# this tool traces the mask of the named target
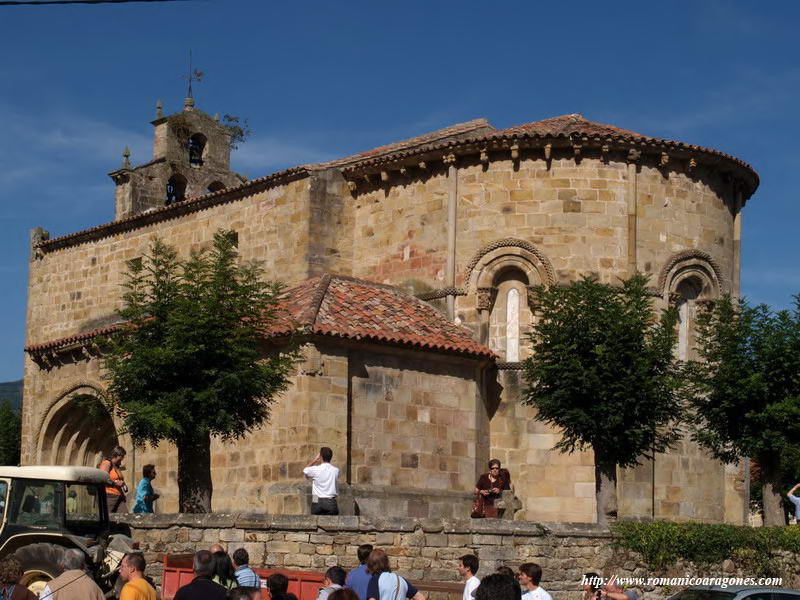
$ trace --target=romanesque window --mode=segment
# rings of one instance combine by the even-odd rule
[[[529,282],[526,274],[518,268],[510,268],[498,274],[494,281],[494,286],[496,298],[489,317],[489,346],[504,358],[508,362],[517,362],[521,360],[526,346],[524,337],[532,323],[532,315],[527,303],[527,290]]]
[[[705,302],[715,300],[724,289],[719,267],[710,255],[699,250],[690,249],[679,252],[672,256],[662,269],[659,278],[659,285],[667,301],[678,309],[678,341],[675,351],[678,358],[682,360],[694,359],[693,350],[696,344],[696,319],[698,310]]]
[[[202,166],[207,139],[202,133],[197,133],[189,137],[188,144],[189,163],[193,166]]]
[[[187,182],[186,178],[179,174],[174,174],[168,181],[166,185],[166,192],[165,205],[169,205],[178,202],[183,201],[185,197]]]
[[[679,323],[678,338],[678,347],[677,352],[679,360],[688,360],[691,356],[691,350],[694,344],[693,335],[693,325],[696,314],[696,301],[700,296],[702,289],[702,283],[696,278],[688,278],[681,281],[676,288]]]

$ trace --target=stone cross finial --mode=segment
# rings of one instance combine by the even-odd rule
[[[156,119],[164,118],[163,117],[163,104],[162,102],[159,98],[156,102]]]
[[[122,155],[123,157],[122,168],[130,168],[131,164],[129,159],[131,154],[129,149],[127,145],[126,145],[123,151]]]
[[[183,110],[186,111],[190,111],[194,109],[195,103],[194,99],[191,97],[186,97],[184,100],[184,106]]]
[[[219,122],[220,119],[218,111],[217,113],[215,113],[213,118],[215,122]]]

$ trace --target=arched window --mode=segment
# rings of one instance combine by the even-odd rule
[[[678,284],[675,292],[678,296],[677,303],[679,323],[678,338],[678,358],[681,360],[689,360],[691,353],[691,349],[693,345],[692,334],[692,323],[695,317],[696,309],[696,301],[700,296],[702,292],[702,282],[696,278],[692,277],[683,280]]]
[[[179,174],[174,174],[168,181],[166,185],[166,192],[165,205],[170,205],[176,202],[184,201],[186,191],[187,181],[185,177]]]
[[[201,132],[191,135],[188,141],[189,164],[193,166],[202,166],[207,139]]]
[[[512,267],[504,270],[496,275],[493,286],[496,291],[496,299],[489,315],[489,346],[500,354],[508,362],[520,362],[523,348],[522,337],[532,323],[532,315],[527,303],[527,287],[530,283],[527,276],[520,268]]]
[[[226,187],[222,182],[218,181],[214,181],[208,185],[207,190],[208,193],[213,193],[221,190],[225,188]]]

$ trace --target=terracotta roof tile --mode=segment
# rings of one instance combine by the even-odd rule
[[[450,322],[428,304],[396,288],[350,277],[328,274],[302,282],[285,292],[285,300],[280,308],[283,315],[271,330],[272,335],[288,334],[298,329],[317,334],[351,339],[389,342],[440,351],[490,358],[494,357],[492,351],[475,341],[468,330]]]
[[[545,136],[569,136],[573,134],[592,136],[602,136],[642,138],[649,139],[649,137],[632,131],[623,129],[610,125],[589,121],[579,114],[569,114],[515,126],[499,131],[498,134],[531,134]]]
[[[473,339],[468,330],[450,322],[428,304],[396,288],[376,283],[343,276],[328,274],[306,280],[284,292],[284,299],[278,309],[276,319],[265,333],[269,337],[280,336],[300,332],[357,340],[369,340],[399,344],[441,352],[452,353],[484,358],[496,358],[491,350]],[[27,346],[24,351],[34,354],[52,351],[88,341],[97,336],[114,333],[123,327],[118,324],[42,343]]]

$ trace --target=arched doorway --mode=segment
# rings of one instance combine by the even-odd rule
[[[100,395],[97,390],[89,387],[81,387],[64,396],[51,407],[43,423],[38,443],[37,464],[88,466],[97,466],[103,456],[107,456],[112,448],[120,442],[111,416],[100,401]]]

